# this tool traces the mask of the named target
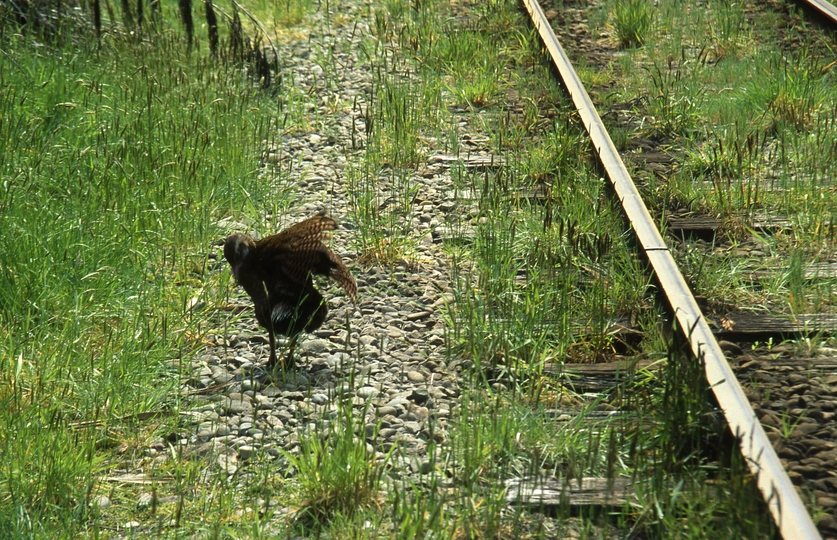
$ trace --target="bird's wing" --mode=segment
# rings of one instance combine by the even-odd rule
[[[335,230],[337,227],[335,220],[323,212],[317,214],[294,225],[282,231],[276,235],[266,238],[265,241],[270,240],[274,243],[281,244],[284,249],[295,251],[305,251],[314,249],[323,242],[330,240],[330,231]]]
[[[322,258],[322,252],[329,249],[322,243],[329,239],[330,231],[336,229],[336,222],[321,212],[276,234],[265,238],[257,242],[257,250],[260,266],[268,273],[281,272],[283,278],[300,285],[305,283],[308,275],[313,268]]]
[[[330,238],[330,231],[336,230],[336,221],[321,212],[274,235],[260,240],[257,244],[261,267],[271,273],[274,283],[281,281],[289,281],[299,286],[304,286],[310,279],[310,273],[327,273],[341,285],[353,301],[356,297],[357,287],[354,279],[341,259],[323,243]],[[326,259],[329,264],[325,265]]]

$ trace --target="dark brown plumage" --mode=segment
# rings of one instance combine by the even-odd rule
[[[322,242],[329,239],[331,231],[337,228],[336,221],[321,212],[276,234],[257,241],[243,234],[234,234],[225,241],[224,256],[231,265],[236,280],[252,298],[258,323],[268,330],[270,342],[270,357],[268,367],[274,366],[276,361],[275,333],[288,336],[291,341],[290,352],[282,367],[292,367],[295,344],[301,331],[312,332],[321,326],[325,320],[328,310],[322,296],[314,286],[312,275],[330,276],[340,284],[353,302],[356,298],[357,288],[355,281],[340,258]]]

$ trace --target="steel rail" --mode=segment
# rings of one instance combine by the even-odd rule
[[[832,23],[837,24],[837,7],[830,3],[825,0],[805,0],[809,5],[818,11],[824,16],[831,20]]]
[[[583,85],[548,22],[537,0],[523,0],[533,22],[579,112],[581,118],[635,233],[651,264],[681,328],[686,336],[696,357],[703,360],[707,380],[714,393],[732,431],[739,441],[741,450],[782,535],[785,540],[820,539],[820,535],[782,465],[698,306],[668,248],[610,138]]]

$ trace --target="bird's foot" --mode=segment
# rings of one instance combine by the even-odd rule
[[[271,357],[265,365],[265,370],[269,372],[273,372],[278,365],[282,371],[286,371],[295,368],[295,361],[293,355],[289,355],[280,361],[274,356]]]
[[[295,361],[292,354],[290,354],[283,360],[282,364],[283,370],[287,370],[295,368]]]

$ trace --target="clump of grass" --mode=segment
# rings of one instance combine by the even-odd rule
[[[477,229],[474,245],[475,266],[455,264],[454,310],[451,321],[453,342],[458,350],[473,358],[479,369],[502,365],[508,369],[534,373],[549,360],[562,355],[564,339],[568,336],[569,320],[567,316],[552,317],[564,311],[570,301],[573,270],[569,269],[565,272],[540,271],[539,265],[525,266],[516,259],[515,243],[532,241],[514,219],[498,220],[487,226],[482,226]]]
[[[543,134],[535,141],[526,145],[521,153],[522,171],[531,183],[561,183],[553,176],[569,174],[578,167],[579,157],[584,155],[588,148],[587,142],[582,138],[580,134],[565,126],[555,125],[553,129]]]
[[[301,434],[297,453],[285,452],[286,457],[297,471],[296,481],[298,486],[299,508],[296,519],[316,523],[338,515],[350,517],[363,509],[380,507],[380,490],[382,479],[390,454],[379,461],[374,450],[366,444],[364,425],[349,404],[339,404],[337,416],[328,421],[328,426],[321,431],[311,430]]]
[[[470,72],[460,74],[453,82],[448,85],[449,90],[458,98],[474,108],[482,108],[488,106],[501,87],[502,83],[501,67],[492,60],[486,59],[478,66],[471,66]]]
[[[378,71],[370,104],[366,111],[365,118],[367,138],[367,153],[376,154],[375,159],[380,164],[386,164],[396,168],[406,168],[415,166],[422,158],[420,136],[426,120],[438,116],[438,91],[420,82],[403,80],[396,74],[389,74],[384,71]]]
[[[418,187],[409,171],[389,168],[382,171],[371,156],[367,153],[367,160],[360,166],[346,168],[350,189],[350,209],[356,225],[356,240],[358,244],[359,256],[358,260],[363,264],[380,266],[386,268],[399,264],[414,265],[417,259],[417,248],[418,238],[413,228],[412,212]]]
[[[711,50],[714,61],[718,62],[725,59],[733,59],[745,55],[752,41],[744,3],[731,0],[719,0],[708,3],[707,8],[710,15],[708,29],[711,41]]]
[[[313,3],[303,0],[260,0],[255,3],[254,9],[257,14],[262,13],[266,14],[261,19],[267,20],[267,16],[273,20],[274,31],[278,34],[286,30],[286,28],[298,25],[304,21],[307,15],[314,7]]]
[[[645,42],[648,33],[651,29],[654,21],[654,7],[648,0],[618,0],[615,5],[613,12],[613,24],[618,42],[623,47],[639,47]]]
[[[425,490],[414,484],[408,488],[401,487],[393,492],[392,512],[395,517],[395,538],[402,540],[433,537],[442,538],[448,538],[454,533],[450,532],[452,512],[448,510],[446,498],[441,494],[436,484],[431,482],[431,489]]]
[[[651,78],[654,90],[649,99],[649,111],[653,116],[654,126],[663,136],[689,136],[700,123],[699,106],[703,98],[702,91],[699,87],[694,90],[688,86],[692,82],[685,67],[670,61],[664,68],[656,62],[651,70]]]
[[[785,62],[772,71],[774,81],[770,89],[773,95],[767,107],[767,111],[775,125],[786,124],[797,130],[802,131],[810,129],[818,117],[826,100],[824,89],[829,83],[829,77],[823,75],[822,69],[818,67],[815,59],[810,58],[806,51],[802,51],[789,63]]]
[[[423,160],[424,152],[422,140],[430,132],[438,132],[442,123],[441,86],[435,78],[414,78],[397,65],[404,60],[392,55],[384,45],[388,40],[396,38],[392,24],[401,17],[413,21],[402,2],[388,2],[387,13],[376,13],[374,56],[369,57],[375,67],[372,88],[367,98],[366,108],[361,110],[365,134],[365,145],[358,133],[353,132],[353,149],[362,147],[364,151],[361,164],[347,167],[351,213],[356,225],[359,261],[364,264],[391,267],[397,264],[412,266],[417,262],[419,238],[429,231],[420,228],[412,210],[421,184],[415,179],[413,169]],[[416,24],[426,24],[427,6],[423,4]]]
[[[532,200],[529,194],[532,185],[524,167],[508,168],[495,175],[486,172],[481,179],[472,178],[472,190],[479,192],[482,215],[474,227],[472,246],[466,253],[475,262],[460,265],[458,256],[454,261],[454,281],[455,309],[450,320],[455,350],[466,352],[480,369],[499,367],[525,379],[537,380],[539,371],[545,363],[561,362],[570,354],[575,359],[598,359],[611,355],[614,335],[609,324],[615,317],[643,309],[643,295],[650,284],[640,278],[637,261],[630,256],[624,239],[618,231],[617,213],[610,205],[600,201],[602,182],[588,173],[578,161],[577,147],[560,148],[560,141],[569,140],[557,134],[544,137],[555,142],[557,164],[545,173],[546,191]]]
[[[502,512],[506,508],[504,479],[525,472],[528,467],[528,456],[521,440],[521,418],[514,414],[508,403],[486,401],[484,397],[477,396],[472,403],[466,396],[463,411],[469,411],[460,420],[461,424],[454,432],[453,450],[454,454],[454,478],[457,485],[455,501],[458,518],[456,530],[461,538],[488,538],[507,537],[510,532],[509,518]],[[524,433],[523,438],[528,440],[532,433]]]

